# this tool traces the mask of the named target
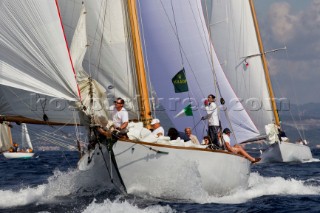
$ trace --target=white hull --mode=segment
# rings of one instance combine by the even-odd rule
[[[231,154],[221,151],[215,151],[199,148],[176,147],[151,143],[123,141],[118,141],[113,148],[118,168],[126,188],[129,193],[141,190],[151,192],[162,190],[167,187],[171,190],[179,191],[180,187],[188,187],[188,183],[197,184],[210,194],[226,194],[238,188],[247,188],[251,162],[240,156]],[[78,165],[80,170],[92,170],[92,172],[96,172],[103,171],[106,175],[103,158],[95,154],[91,163],[87,165],[88,153],[80,161]],[[158,153],[149,148],[169,153]],[[103,145],[103,152],[107,151]]]
[[[34,153],[18,152],[4,152],[3,154],[5,158],[11,159],[16,158],[24,158],[22,159],[32,158],[34,154]]]
[[[277,143],[273,144],[261,154],[262,162],[301,162],[306,161],[312,159],[312,156],[311,151],[309,147],[304,145],[285,142],[280,142],[282,143]]]

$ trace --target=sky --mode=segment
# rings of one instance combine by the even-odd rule
[[[255,5],[263,41],[265,51],[286,47],[288,49],[272,53],[267,55],[272,83],[276,97],[281,97],[288,98],[290,102],[295,104],[316,103],[320,103],[320,12],[320,0],[255,0]]]

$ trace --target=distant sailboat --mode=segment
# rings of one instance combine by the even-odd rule
[[[9,159],[16,158],[21,158],[25,159],[33,157],[34,153],[33,151],[33,147],[31,142],[27,127],[25,123],[22,123],[21,126],[22,131],[21,132],[22,136],[21,145],[21,149],[16,152],[13,152],[7,151],[3,153],[4,157]]]
[[[227,0],[223,1],[217,0],[204,0],[206,17],[210,27],[210,32],[211,38],[219,59],[222,63],[223,69],[236,94],[244,104],[244,108],[258,129],[256,137],[249,140],[238,141],[245,142],[259,140],[264,140],[270,147],[261,154],[262,161],[267,162],[282,162],[301,161],[313,159],[309,146],[282,141],[278,137],[278,127],[281,126],[274,94],[271,83],[266,57],[266,53],[263,46],[255,11],[253,0]]]

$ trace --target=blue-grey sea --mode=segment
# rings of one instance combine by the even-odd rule
[[[273,163],[253,165],[249,180],[249,187],[235,192],[229,195],[217,196],[205,195],[200,198],[196,196],[199,189],[192,187],[184,194],[182,198],[154,197],[146,192],[138,195],[134,194],[125,195],[114,192],[106,191],[83,185],[76,184],[78,171],[76,167],[79,157],[77,152],[52,151],[42,152],[37,152],[33,159],[5,159],[1,154],[0,161],[0,212],[88,212],[92,213],[101,212],[320,212],[320,161],[320,149],[312,149],[314,159],[309,162],[301,163]]]

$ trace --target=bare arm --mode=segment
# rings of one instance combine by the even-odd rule
[[[105,136],[108,136],[106,131],[104,130],[100,127],[98,127],[97,130],[99,133]]]
[[[126,128],[128,126],[128,122],[124,122],[120,127],[121,130]]]

